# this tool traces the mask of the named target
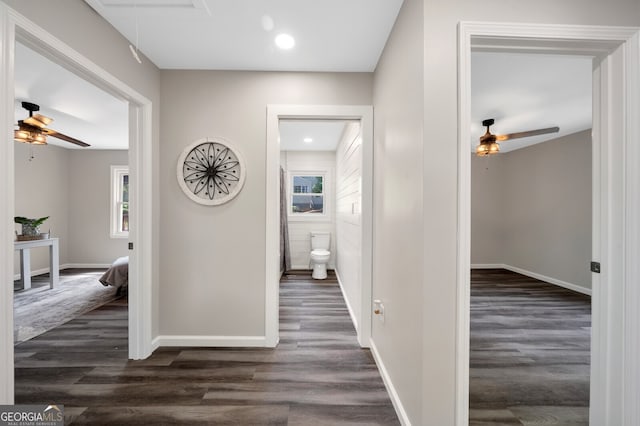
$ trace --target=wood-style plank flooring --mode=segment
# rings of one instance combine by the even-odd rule
[[[590,297],[505,270],[473,270],[471,276],[470,425],[560,425],[567,426],[588,425],[590,349],[591,303]]]
[[[42,335],[16,346],[16,403],[56,403],[65,405],[66,424],[102,424],[125,425],[139,424],[276,425],[395,425],[399,422],[369,350],[360,348],[335,276],[323,281],[312,281],[308,273],[300,272],[282,279],[280,294],[280,344],[276,349],[188,348],[161,348],[145,361],[127,361],[127,304],[122,299],[99,308]]]

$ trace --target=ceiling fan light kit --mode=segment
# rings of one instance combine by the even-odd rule
[[[45,135],[38,131],[29,131],[24,125],[19,129],[14,131],[14,139],[19,142],[32,144],[37,145],[45,145],[47,144]]]
[[[14,139],[19,142],[37,145],[47,145],[47,136],[51,136],[77,145],[83,147],[91,146],[84,142],[46,127],[54,120],[40,114],[33,114],[33,112],[40,110],[40,105],[24,101],[20,104],[29,112],[29,117],[18,121],[18,129],[14,130]]]
[[[553,127],[501,135],[495,135],[491,133],[490,126],[494,124],[495,120],[493,119],[486,119],[482,121],[482,125],[486,127],[486,133],[480,137],[480,142],[475,151],[477,156],[485,156],[500,153],[500,148],[497,141],[503,141],[551,133],[555,133],[559,131],[559,127]]]

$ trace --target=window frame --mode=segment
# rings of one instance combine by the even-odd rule
[[[112,165],[111,169],[110,210],[110,237],[114,239],[124,239],[129,237],[129,231],[123,231],[122,226],[123,220],[122,207],[124,203],[123,196],[123,180],[125,176],[129,177],[129,166],[117,165]]]
[[[329,183],[329,171],[325,170],[318,170],[314,171],[306,170],[292,170],[287,172],[287,205],[288,217],[290,221],[327,221],[331,219],[330,211],[328,187]],[[299,213],[293,212],[293,199],[294,195],[308,195],[323,196],[323,213]],[[294,177],[305,177],[309,176],[322,178],[322,193],[294,193]]]

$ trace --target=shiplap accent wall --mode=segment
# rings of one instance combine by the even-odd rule
[[[334,151],[282,151],[281,156],[281,165],[286,172],[287,180],[290,173],[301,172],[322,172],[325,176],[325,198],[324,202],[328,215],[322,219],[309,217],[299,218],[289,216],[289,237],[291,256],[292,269],[310,269],[310,257],[311,247],[310,232],[331,232],[331,257],[328,266],[331,270],[335,267],[336,241],[334,201],[335,197],[335,168],[336,160]]]
[[[361,240],[361,202],[362,170],[362,142],[359,123],[349,123],[337,148],[336,153],[336,242],[337,249],[336,258],[336,270],[354,321],[360,317],[361,307],[360,295],[361,291],[361,276],[360,272],[362,251]]]

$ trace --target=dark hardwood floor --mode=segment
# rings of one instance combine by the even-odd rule
[[[470,425],[588,425],[591,311],[590,297],[505,270],[473,270],[471,274],[471,342],[470,377]]]
[[[40,336],[16,346],[16,403],[56,403],[65,405],[66,424],[102,424],[125,425],[137,424],[278,425],[398,425],[398,420],[370,352],[358,346],[356,336],[334,275],[323,281],[312,281],[308,272],[297,272],[282,279],[280,294],[280,344],[276,349],[190,348],[161,348],[145,361],[127,361],[127,304],[122,299],[101,307]]]

